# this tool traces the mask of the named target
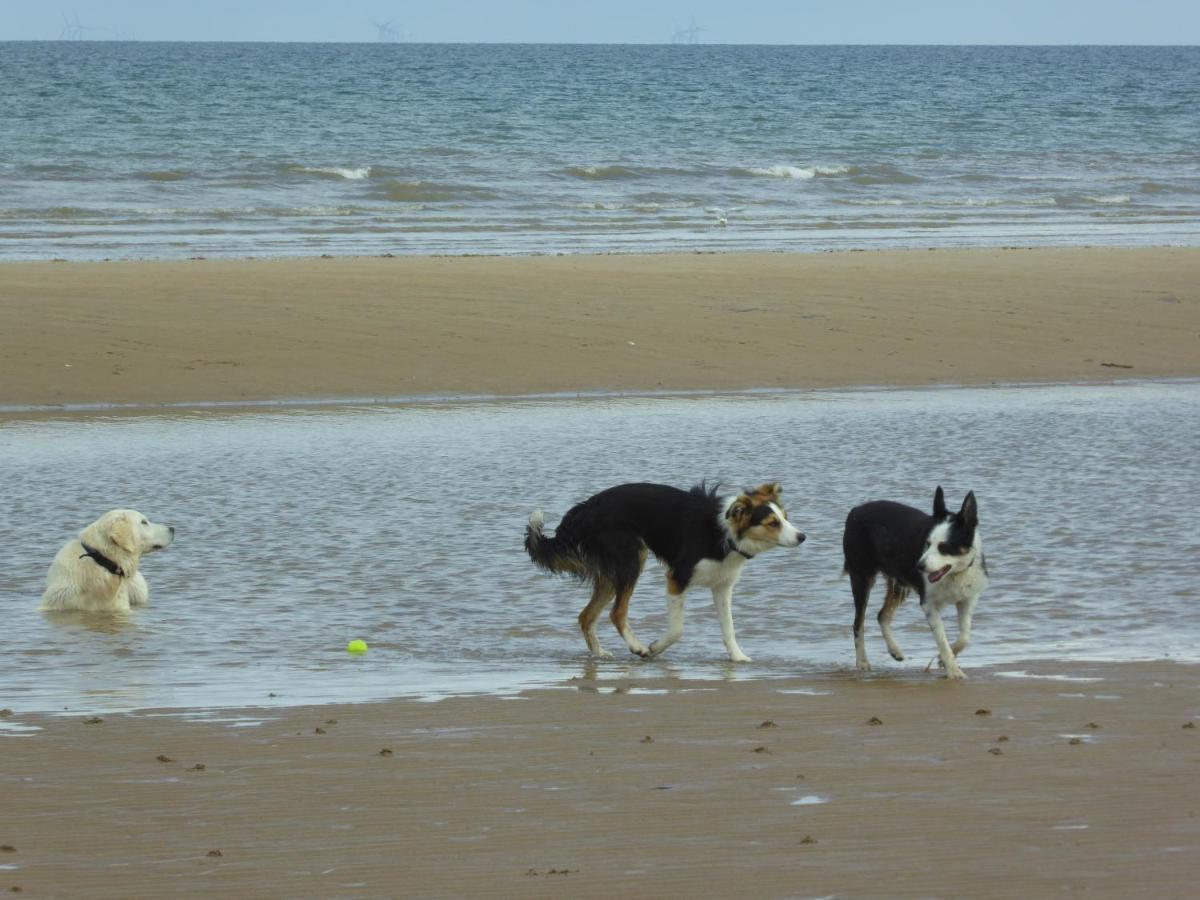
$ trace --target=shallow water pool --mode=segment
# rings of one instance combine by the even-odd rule
[[[853,666],[851,593],[841,574],[840,527],[850,506],[884,496],[926,507],[939,483],[955,505],[969,488],[977,493],[992,582],[981,601],[964,668],[1023,659],[1199,659],[1200,609],[1193,573],[1200,550],[1200,384],[1186,383],[540,400],[78,416],[12,413],[0,420],[0,483],[5,484],[0,536],[9,558],[0,575],[0,707],[54,711],[290,704],[517,690],[578,675],[723,678],[769,677]],[[734,597],[739,640],[754,664],[728,665],[707,591],[690,593],[685,638],[657,662],[636,661],[604,620],[600,637],[616,660],[590,663],[574,622],[587,591],[536,571],[521,550],[524,523],[535,506],[545,510],[549,528],[573,502],[617,482],[648,479],[688,487],[703,478],[737,487],[780,479],[790,516],[810,539],[798,549],[773,551],[750,562]],[[174,547],[143,559],[152,605],[123,620],[42,614],[37,607],[47,568],[58,547],[104,509],[128,505],[179,529]],[[893,663],[871,617],[867,643],[874,664],[883,671],[919,668],[935,655],[933,641],[915,603],[897,612],[897,637],[910,659]],[[632,622],[647,642],[664,629],[663,577],[650,565],[632,602]],[[354,637],[370,643],[368,654],[352,658],[343,648]]]

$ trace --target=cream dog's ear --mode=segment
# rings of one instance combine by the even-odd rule
[[[115,546],[127,552],[134,552],[136,548],[136,541],[132,516],[128,514],[122,514],[114,517],[109,523],[107,529],[107,539]]]
[[[81,542],[94,548],[102,548],[110,542],[109,531],[110,520],[107,514],[89,525],[80,533],[79,538]]]

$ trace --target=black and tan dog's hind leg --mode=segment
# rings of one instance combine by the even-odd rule
[[[578,616],[579,625],[590,653],[594,658],[612,658],[613,654],[601,647],[596,631],[597,622],[603,612],[615,598],[616,590],[607,580],[598,577],[594,580],[591,599]]]
[[[651,656],[650,650],[637,638],[628,622],[628,610],[630,601],[648,554],[644,545],[637,550],[636,568],[630,568],[615,586],[615,600],[610,615],[612,622],[632,653],[643,658]]]
[[[878,615],[878,621],[884,638],[891,656],[898,661],[904,660],[904,655],[896,643],[891,626],[892,618],[896,610],[905,600],[909,594],[909,589],[905,587],[898,581],[889,577],[886,581],[887,585],[887,591],[883,605]]]

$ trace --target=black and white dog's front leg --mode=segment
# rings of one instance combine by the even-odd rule
[[[972,597],[957,603],[958,621],[958,636],[951,648],[956,658],[969,645],[973,615],[978,597]]]
[[[938,606],[934,601],[928,599],[922,602],[922,607],[938,647],[939,657],[948,678],[955,679],[961,679],[965,677],[955,658],[955,652],[948,642]]]
[[[724,643],[730,659],[734,662],[750,662],[751,658],[742,651],[736,640],[732,615],[732,600],[733,582],[716,584],[712,589],[713,598],[720,623]]]

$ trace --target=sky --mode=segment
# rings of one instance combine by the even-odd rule
[[[392,29],[384,34],[419,42],[664,43],[685,39],[693,24],[701,43],[805,44],[1200,44],[1200,0],[837,0],[587,0],[432,0],[422,3],[381,0],[69,0],[0,0],[0,40],[49,40],[61,38],[208,41],[377,41],[381,25]]]

